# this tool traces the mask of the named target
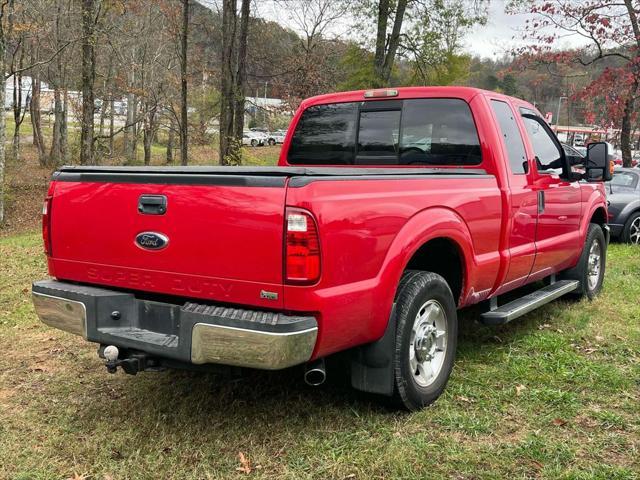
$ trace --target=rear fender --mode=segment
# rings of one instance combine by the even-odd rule
[[[457,245],[461,257],[463,268],[463,286],[460,298],[455,300],[466,299],[471,277],[476,268],[472,237],[466,223],[455,211],[442,207],[436,207],[423,210],[411,217],[396,236],[388,251],[381,270],[381,276],[379,284],[380,294],[379,298],[384,298],[384,311],[390,312],[400,279],[410,260],[420,247],[429,241],[438,238],[447,238]],[[385,329],[381,328],[378,333],[378,337],[382,336]]]
[[[401,277],[413,255],[428,241],[438,238],[446,238],[454,242],[458,247],[463,267],[463,291],[460,299],[465,297],[465,290],[469,284],[469,272],[475,269],[471,235],[464,220],[453,211],[445,208],[438,207],[424,210],[413,216],[400,231],[389,249],[383,265],[379,287],[378,298],[385,298],[383,312],[391,312],[385,318],[386,322],[376,326],[379,330],[376,335],[377,341],[357,348],[352,351],[351,364],[351,385],[358,390],[385,395],[393,395],[393,357],[396,323],[394,302],[397,288]]]

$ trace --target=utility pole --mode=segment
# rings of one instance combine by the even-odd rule
[[[563,99],[567,100],[569,98],[565,96],[560,96],[558,101],[557,112],[556,120],[555,124],[556,128],[555,131],[556,135],[558,134],[558,130],[560,118],[560,115],[561,103]]]

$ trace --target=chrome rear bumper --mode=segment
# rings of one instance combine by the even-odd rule
[[[317,336],[317,326],[302,331],[277,333],[265,332],[239,328],[199,323],[194,326],[192,333],[191,362],[195,364],[215,363],[261,369],[280,369],[300,364],[308,361],[314,348]]]
[[[280,313],[238,309],[212,305],[201,305],[188,302],[182,305],[136,299],[133,294],[55,281],[34,282],[32,293],[35,310],[42,322],[55,328],[79,335],[92,342],[145,352],[151,355],[196,364],[217,364],[271,370],[281,369],[304,363],[310,359],[317,339],[318,327],[314,317],[285,315]]]
[[[36,292],[32,292],[33,303],[37,314],[42,322],[48,325],[73,334],[80,335],[86,338],[86,327],[87,313],[84,303]]]

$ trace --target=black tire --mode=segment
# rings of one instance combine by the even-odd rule
[[[435,401],[441,394],[445,388],[453,367],[457,343],[457,313],[454,297],[446,281],[438,274],[420,271],[406,271],[401,279],[396,297],[396,318],[397,322],[394,357],[395,398],[397,403],[411,411],[419,410]],[[429,337],[422,343],[427,351],[429,347],[435,348],[434,356],[440,354],[437,361],[426,360],[430,366],[435,362],[440,366],[425,383],[423,375],[418,374],[422,363],[418,362],[418,369],[414,372],[410,355],[412,351],[415,363],[419,359],[418,346],[419,342],[417,338],[412,342],[412,331],[415,325],[427,324],[430,320],[422,321],[418,319],[419,312],[424,311],[423,307],[442,311],[444,322],[438,315],[440,327],[446,325],[443,336],[445,344],[444,351],[438,350],[436,337],[420,336],[421,339]],[[432,326],[437,327],[435,320]],[[421,352],[422,356],[429,353]]]
[[[632,213],[625,224],[621,238],[625,243],[640,245],[640,211]]]
[[[578,289],[571,293],[572,296],[578,298],[586,297],[591,300],[598,295],[602,288],[604,280],[606,265],[606,258],[607,246],[604,234],[600,225],[591,223],[588,228],[584,246],[579,260],[576,266],[561,273],[560,279],[577,280],[580,282]],[[589,259],[591,250],[594,242],[598,242],[601,248],[600,257],[600,265],[597,282],[589,283]]]
[[[253,139],[250,142],[250,143],[252,147],[256,147],[258,144],[257,140]]]
[[[269,139],[268,141],[268,145],[270,146],[274,146],[276,143],[274,139]]]

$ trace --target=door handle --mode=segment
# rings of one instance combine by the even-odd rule
[[[163,195],[140,195],[138,202],[138,212],[142,214],[155,215],[162,215],[166,212],[167,208],[167,197]]]
[[[543,191],[539,191],[537,192],[538,206],[538,214],[540,214],[544,213],[545,207],[545,192]]]

